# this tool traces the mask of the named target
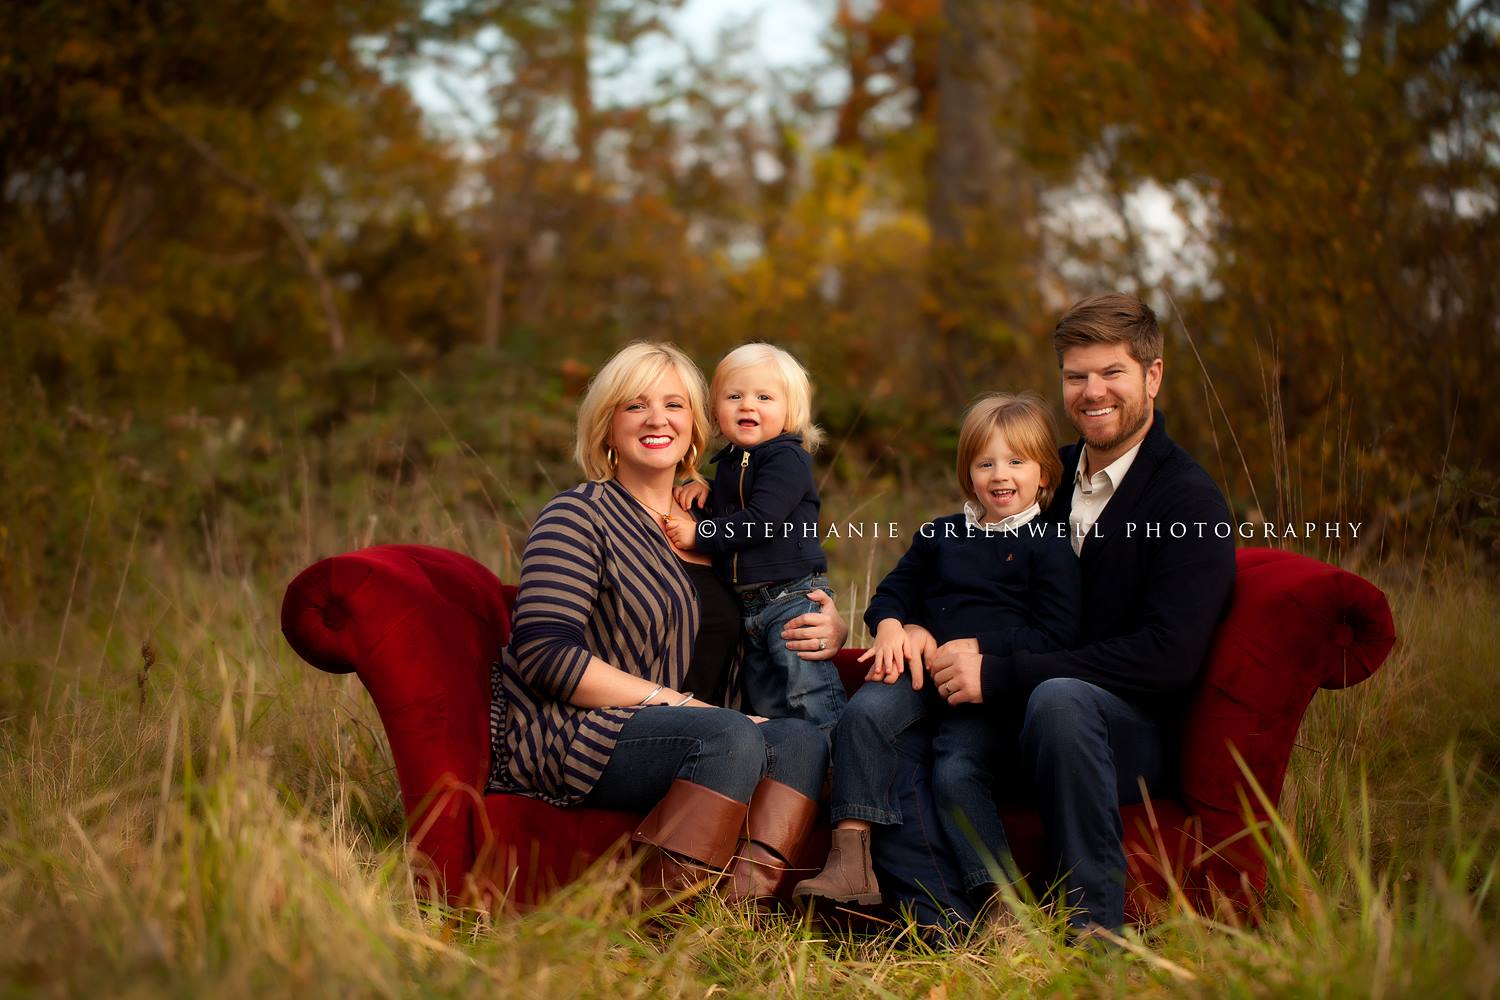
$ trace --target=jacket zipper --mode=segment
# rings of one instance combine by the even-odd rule
[[[738,485],[740,509],[745,509],[745,500],[743,490],[744,477],[750,461],[750,456],[748,450],[742,453],[742,458]],[[732,583],[738,583],[737,568],[738,554],[736,550],[732,558]]]

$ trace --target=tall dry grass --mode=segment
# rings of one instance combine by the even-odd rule
[[[1273,879],[1262,927],[1217,924],[1183,910],[1132,934],[1121,951],[1095,956],[1064,946],[1048,913],[1022,906],[1015,921],[937,952],[902,926],[868,937],[833,932],[790,918],[755,919],[710,901],[664,928],[644,924],[624,907],[624,872],[602,869],[537,913],[491,919],[426,905],[415,897],[403,857],[399,796],[378,719],[354,676],[328,676],[301,663],[279,638],[277,615],[281,587],[310,557],[379,539],[420,539],[465,549],[511,576],[518,522],[501,523],[492,507],[445,497],[438,476],[334,517],[314,507],[316,492],[289,490],[270,514],[284,536],[249,547],[234,523],[207,523],[192,541],[136,540],[123,563],[92,565],[85,541],[66,611],[5,633],[0,680],[0,978],[13,993],[314,993],[556,996],[1189,994],[1491,995],[1500,989],[1500,917],[1495,882],[1500,841],[1500,670],[1500,591],[1474,567],[1457,564],[1422,577],[1387,574],[1402,643],[1373,682],[1318,697],[1304,726],[1282,801],[1285,826],[1266,832]],[[836,582],[851,613],[894,554],[871,541],[835,546]],[[896,498],[875,496],[862,517],[911,517]]]

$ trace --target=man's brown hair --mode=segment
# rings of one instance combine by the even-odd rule
[[[1125,343],[1131,356],[1145,369],[1162,356],[1163,337],[1153,310],[1136,296],[1120,293],[1103,293],[1088,297],[1074,304],[1058,321],[1051,336],[1059,365],[1067,348],[1099,344]]]

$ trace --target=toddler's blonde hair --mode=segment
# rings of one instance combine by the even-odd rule
[[[710,405],[716,409],[724,382],[728,376],[742,369],[762,364],[771,365],[780,376],[786,394],[786,425],[780,433],[796,433],[801,436],[804,449],[814,453],[823,441],[824,431],[812,421],[812,389],[809,376],[799,361],[788,352],[769,343],[753,342],[736,348],[728,353],[716,367],[710,387]]]

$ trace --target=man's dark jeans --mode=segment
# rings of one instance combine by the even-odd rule
[[[1061,874],[1074,927],[1096,924],[1116,931],[1123,927],[1126,871],[1120,805],[1142,801],[1140,786],[1162,787],[1167,742],[1161,723],[1140,708],[1089,682],[1071,678],[1052,678],[1037,686],[1029,698],[1020,738],[1021,753],[1036,788],[1057,871]]]

